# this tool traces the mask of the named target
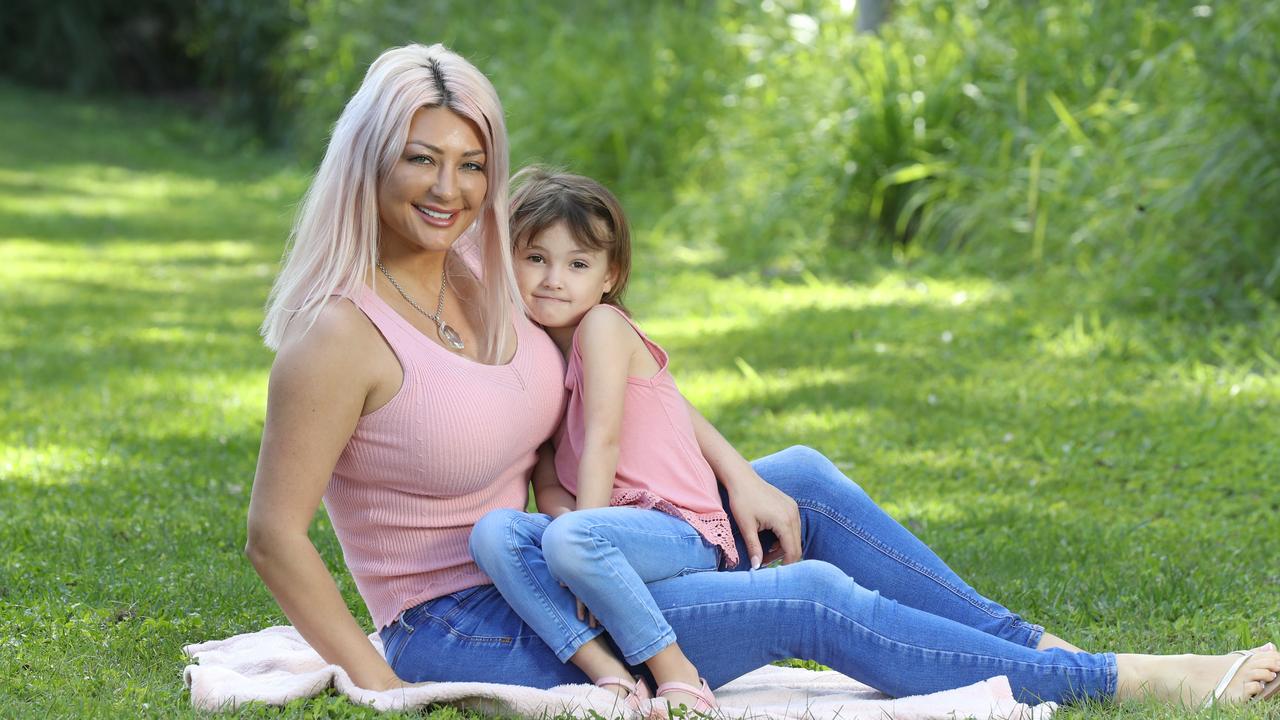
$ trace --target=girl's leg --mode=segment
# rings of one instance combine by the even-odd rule
[[[715,571],[720,555],[684,520],[653,510],[612,506],[568,513],[553,520],[542,537],[542,547],[550,573],[561,580],[593,612],[629,664],[640,665],[677,640],[675,635],[654,602],[646,583],[698,572]]]
[[[543,534],[552,521],[550,516],[503,509],[489,512],[476,523],[469,540],[469,547],[473,560],[490,578],[517,615],[525,620],[536,634],[548,644],[560,662],[567,662],[582,646],[602,633],[602,629],[577,618],[575,597],[551,575],[544,560],[541,546]]]
[[[671,707],[698,707],[699,697],[685,690],[683,686],[699,687],[701,678],[698,668],[687,658],[670,626],[657,607],[645,583],[689,574],[717,570],[720,552],[684,520],[653,510],[622,507],[609,507],[567,513],[553,520],[542,537],[542,547],[549,570],[567,585],[603,625],[627,662],[636,665],[645,664]]]
[[[1019,645],[1035,649],[1045,633],[1043,627],[1027,622],[999,604],[982,596],[957,576],[934,552],[886,513],[855,483],[847,478],[822,453],[798,445],[753,462],[753,467],[767,481],[795,499],[800,509],[804,558],[830,562],[862,586],[930,614],[940,616]],[[739,540],[740,557],[747,557]]]
[[[558,662],[572,664],[594,682],[603,678],[628,678],[631,672],[601,636],[603,628],[591,626],[577,616],[575,597],[548,572],[541,548],[542,535],[551,521],[550,516],[510,510],[495,510],[482,517],[473,528],[469,543],[472,557],[489,576],[512,612],[528,624],[534,635],[550,646]],[[620,694],[625,694],[625,687],[612,683],[607,686]]]

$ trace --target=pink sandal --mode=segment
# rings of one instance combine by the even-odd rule
[[[620,687],[628,693],[624,696],[619,696],[623,701],[626,707],[639,713],[648,713],[652,697],[644,680],[638,676],[629,681],[620,677],[608,676],[598,679],[595,683],[596,687],[605,688],[613,686]]]
[[[665,699],[665,695],[670,692],[681,692],[690,694],[696,698],[693,707],[681,706],[686,708],[685,713],[692,715],[707,715],[714,714],[718,709],[718,704],[705,679],[700,679],[701,687],[696,687],[682,682],[670,682],[659,684],[656,693],[657,697]]]

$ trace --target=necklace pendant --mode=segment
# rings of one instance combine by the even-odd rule
[[[465,345],[461,337],[452,327],[442,321],[438,322],[438,335],[444,341],[447,346],[456,351],[460,351],[464,349]]]

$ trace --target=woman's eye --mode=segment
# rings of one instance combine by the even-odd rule
[[[481,164],[476,162],[468,162],[463,164],[463,168],[469,170],[479,172],[483,172],[485,167]]]
[[[416,155],[409,158],[408,157],[408,161],[415,164],[428,164],[433,162],[432,158],[428,156],[422,155]]]

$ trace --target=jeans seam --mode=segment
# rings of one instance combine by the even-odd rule
[[[717,570],[720,565],[720,548],[707,543],[704,537],[690,526],[691,530],[677,533],[656,532],[628,527],[628,532],[666,539],[675,539],[690,542],[702,542],[711,551],[713,556],[710,565],[706,568],[686,566],[676,574],[663,579],[668,579],[698,572]],[[618,527],[614,523],[598,521],[590,522],[583,521],[581,529],[589,535],[595,543],[599,540],[599,534],[595,532],[597,528],[607,528]],[[663,513],[664,516],[689,524],[686,520]]]
[[[591,631],[574,631],[560,611],[549,600],[549,592],[539,584],[536,576],[528,566],[523,553],[519,552],[512,536],[516,524],[524,521],[518,519],[507,525],[507,551],[516,558],[517,563],[527,582],[532,586],[541,588],[541,592],[534,593],[539,602],[548,613],[559,625],[563,635],[568,636],[569,640],[562,644],[560,648],[552,648],[557,657],[566,660],[562,653],[572,647],[576,652],[576,647],[580,647],[587,640],[580,641],[584,635],[588,635]]]
[[[461,640],[473,642],[494,642],[504,644],[510,644],[514,642],[518,639],[527,636],[505,636],[475,635],[466,633],[458,629],[441,617],[434,615],[426,614],[429,621],[439,626],[452,637]]]
[[[639,606],[644,608],[655,628],[661,631],[663,635],[674,632],[659,611],[657,618],[653,616],[652,611],[646,605],[643,598],[637,597],[633,591],[631,596],[638,602]],[[613,562],[606,560],[604,564],[608,566],[618,585],[631,590],[630,584],[623,582]],[[597,558],[603,558],[599,550],[602,539],[593,533],[589,535]],[[625,648],[620,648],[626,656],[635,653],[627,653]],[[654,604],[651,594],[648,602]],[[666,625],[666,629],[662,630],[661,625]],[[614,637],[615,643],[619,640]],[[648,643],[646,647],[652,644]]]
[[[668,532],[657,532],[639,528],[626,527],[627,532],[669,539],[689,540],[702,539],[701,535],[694,530],[690,531]],[[607,522],[595,521],[591,522],[582,522],[582,530],[596,536],[595,529],[602,527],[609,528],[619,526],[613,523]],[[689,524],[681,518],[677,518],[662,513],[666,516]],[[661,512],[655,510],[652,512]]]
[[[847,531],[887,557],[923,576],[949,591],[993,619],[1004,619],[1015,616],[1011,613],[1007,614],[999,614],[992,612],[990,608],[961,590],[953,586],[927,568],[892,550],[892,548],[880,542],[876,538],[848,520],[826,505],[809,500],[798,500],[798,506],[818,513],[834,521]]]

